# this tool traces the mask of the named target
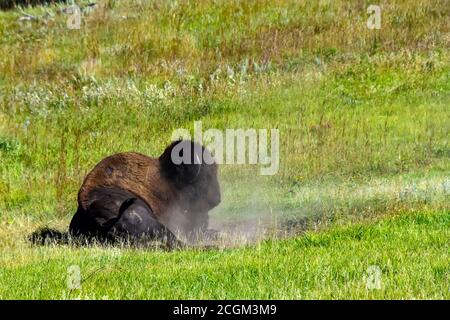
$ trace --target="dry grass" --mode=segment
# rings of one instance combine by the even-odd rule
[[[96,77],[127,76],[159,77],[173,80],[182,69],[189,75],[197,75],[205,79],[221,65],[233,65],[248,57],[258,63],[268,62],[283,65],[296,61],[301,63],[317,56],[333,60],[344,54],[412,52],[417,53],[426,53],[449,45],[449,1],[382,1],[382,30],[370,30],[366,27],[368,2],[319,1],[312,4],[306,1],[178,1],[123,1],[119,2],[99,1],[98,8],[83,18],[83,27],[79,30],[68,30],[65,25],[65,16],[57,13],[57,7],[29,9],[31,13],[42,18],[33,22],[16,22],[20,14],[17,10],[3,15],[1,32],[2,38],[0,69],[5,78],[21,82],[36,79],[57,82],[78,73]],[[44,18],[45,12],[52,12],[54,16]]]

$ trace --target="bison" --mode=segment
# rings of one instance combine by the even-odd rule
[[[78,208],[70,223],[68,235],[73,239],[94,240],[109,242],[122,241],[159,240],[171,247],[178,244],[182,245],[181,238],[189,243],[200,234],[214,234],[213,230],[208,230],[209,218],[209,211],[220,203],[221,196],[217,173],[217,165],[209,151],[199,144],[188,140],[179,140],[170,144],[158,159],[134,152],[114,154],[101,160],[86,176],[78,194]],[[63,239],[66,235],[50,229],[42,229],[31,236],[32,241],[44,242],[51,238]]]

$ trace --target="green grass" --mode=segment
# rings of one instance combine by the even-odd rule
[[[22,246],[20,251],[4,253],[0,261],[0,298],[67,299],[234,299],[410,299],[450,299],[449,244],[450,217],[448,212],[437,213],[405,214],[371,224],[359,224],[337,227],[321,233],[308,232],[304,236],[287,240],[267,240],[254,247],[206,251],[188,250],[168,253],[126,249],[49,247],[33,248]],[[69,290],[66,285],[72,265],[79,266],[81,273],[81,288]],[[367,279],[374,267],[381,271],[380,287],[371,287]]]
[[[448,250],[443,243],[450,210],[450,102],[449,1],[382,1],[382,30],[369,30],[366,26],[368,1],[203,1],[98,1],[99,5],[83,16],[81,30],[68,30],[62,4],[0,11],[0,210],[1,296],[12,298],[62,297],[67,266],[72,262],[80,265],[85,276],[99,267],[104,268],[83,285],[83,292],[93,297],[184,298],[190,297],[339,298],[448,298]],[[27,248],[25,236],[43,224],[65,230],[76,208],[76,195],[86,173],[105,156],[122,151],[136,151],[157,157],[168,143],[173,129],[190,128],[200,119],[204,128],[276,128],[280,130],[280,170],[275,176],[259,176],[259,166],[222,165],[219,172],[224,201],[211,213],[213,225],[254,235],[258,225],[272,236],[260,245],[256,243],[247,248],[172,253],[92,248]],[[366,291],[361,281],[362,274],[370,263],[379,265],[388,285],[384,290]],[[327,239],[328,246],[305,245],[306,239]],[[402,215],[394,220],[371,225],[374,220]],[[306,230],[320,230],[320,235],[298,236]],[[37,18],[31,21],[19,20],[25,12]],[[274,240],[286,232],[295,239]],[[19,291],[6,290],[16,280]],[[366,237],[360,240],[354,230],[362,230]],[[296,260],[296,250],[302,251],[303,260]],[[386,230],[385,239],[380,234],[369,230]],[[224,272],[215,271],[214,264],[224,267]],[[116,267],[104,266],[110,258]],[[152,285],[166,289],[152,292]],[[233,277],[243,277],[243,282],[232,281]]]

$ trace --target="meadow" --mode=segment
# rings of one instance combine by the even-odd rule
[[[427,298],[448,299],[450,292],[450,139],[450,3],[446,1],[381,1],[381,30],[367,28],[369,1],[201,1],[100,1],[90,8],[87,1],[76,2],[84,9],[79,29],[68,29],[64,4],[14,8],[0,13],[0,298],[40,299],[217,298],[305,299],[318,298]],[[196,248],[174,252],[126,248],[53,246],[32,247],[25,236],[43,225],[65,230],[76,208],[77,191],[85,175],[100,159],[115,152],[135,151],[154,156],[160,155],[176,128],[193,129],[194,121],[202,121],[203,128],[235,128],[280,129],[280,170],[275,176],[259,176],[259,165],[221,165],[222,204],[211,212],[212,224],[228,232],[236,231],[243,236],[210,250]],[[79,266],[82,282],[80,288],[68,289],[68,269]],[[381,272],[381,287],[367,287],[367,270],[374,267]]]

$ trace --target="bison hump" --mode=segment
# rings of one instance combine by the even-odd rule
[[[86,209],[89,202],[89,195],[95,188],[102,187],[117,187],[131,192],[139,196],[151,206],[154,201],[154,194],[164,193],[164,185],[161,180],[159,172],[159,164],[157,160],[138,153],[133,153],[119,153],[105,158],[96,165],[87,175],[82,185],[78,194],[78,203],[82,208]]]

